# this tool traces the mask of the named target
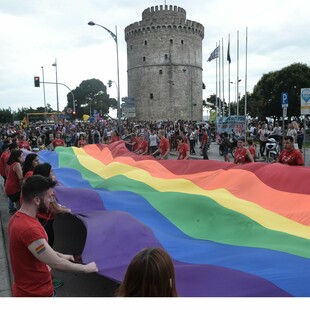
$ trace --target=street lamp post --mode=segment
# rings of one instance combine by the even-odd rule
[[[45,114],[47,111],[46,101],[45,90],[44,75],[44,68],[45,67],[41,66],[42,72],[43,89],[44,102]]]
[[[55,63],[54,63],[51,65],[55,67],[56,77],[56,88],[57,104],[57,123],[59,120],[59,103],[58,88],[58,82],[57,67],[57,60],[55,57]]]
[[[114,40],[116,44],[116,48],[117,64],[117,91],[118,103],[117,110],[118,128],[120,125],[120,117],[121,119],[120,110],[120,105],[121,107],[120,100],[120,91],[119,72],[119,62],[118,47],[117,28],[117,26],[115,26],[115,33],[114,33],[107,28],[99,24],[97,24],[92,21],[88,22],[88,25],[93,26],[95,26],[96,25],[104,29],[111,35]]]
[[[235,101],[237,108],[237,114],[239,117],[239,97],[237,84],[238,86],[240,81],[241,83],[241,79],[238,79],[240,80],[233,82],[229,82],[234,85],[235,85]]]

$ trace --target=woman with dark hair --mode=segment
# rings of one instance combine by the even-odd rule
[[[123,282],[117,290],[115,295],[118,297],[179,297],[176,289],[174,265],[172,260],[168,253],[163,248],[145,248],[135,255],[128,267]]]
[[[34,171],[35,166],[39,164],[39,158],[37,154],[35,153],[29,153],[26,157],[24,162],[22,170],[23,170],[23,179],[25,180],[33,174],[33,169]]]
[[[87,143],[87,142],[83,133],[80,133],[78,141],[78,145],[76,145],[80,148],[83,148]]]
[[[20,203],[21,185],[23,178],[22,165],[24,161],[24,156],[23,151],[19,150],[12,150],[7,162],[9,169],[7,174],[7,178],[5,186],[5,193],[16,206],[16,210],[15,211],[20,208]],[[13,211],[10,210],[10,214],[14,214],[14,210],[12,209]]]

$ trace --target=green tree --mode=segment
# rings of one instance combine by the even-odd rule
[[[14,121],[13,120],[13,116],[12,112],[10,108],[6,109],[0,109],[0,123],[5,123]]]
[[[83,80],[80,85],[76,89],[72,90],[75,98],[76,117],[82,118],[83,114],[87,114],[88,115],[95,110],[102,114],[106,114],[109,112],[109,108],[117,109],[117,100],[109,97],[107,93],[107,87],[99,80],[97,79]],[[66,111],[69,107],[73,109],[73,97],[70,91],[67,95],[68,104],[65,109]]]
[[[310,87],[310,68],[307,64],[295,63],[277,71],[271,72],[264,74],[254,88],[251,97],[250,95],[251,100],[248,105],[249,114],[252,116],[267,117],[281,117],[282,114],[281,92],[288,92],[288,100],[289,104],[287,113],[289,118],[300,116],[300,89]]]

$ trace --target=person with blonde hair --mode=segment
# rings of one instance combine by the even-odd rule
[[[168,253],[163,248],[150,248],[152,247],[143,249],[134,256],[127,269],[124,280],[116,292],[116,297],[177,297],[179,296],[176,289],[174,265],[172,260]]]

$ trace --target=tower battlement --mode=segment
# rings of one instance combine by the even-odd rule
[[[175,30],[180,31],[189,31],[194,34],[199,35],[203,40],[204,36],[204,26],[198,22],[186,19],[186,12],[183,8],[175,6],[161,5],[145,9],[142,14],[142,21],[136,22],[131,24],[125,28],[125,41],[130,36],[138,35],[144,33],[148,31]]]
[[[168,17],[177,16],[181,18],[186,19],[186,12],[183,8],[175,6],[169,5],[162,5],[158,6],[155,6],[145,9],[142,14],[142,19],[155,18],[161,16],[166,16]]]

